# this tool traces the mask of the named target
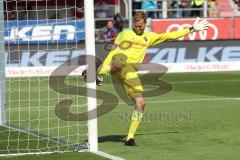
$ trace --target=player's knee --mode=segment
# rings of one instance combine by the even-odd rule
[[[145,106],[145,102],[143,97],[139,98],[136,98],[135,103],[137,110],[142,112],[143,111]]]
[[[113,63],[111,66],[111,71],[113,72],[117,72],[123,69],[123,64],[121,63]]]
[[[144,101],[139,101],[136,103],[136,107],[139,112],[143,112],[144,110],[145,105]]]

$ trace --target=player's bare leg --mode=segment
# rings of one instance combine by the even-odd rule
[[[135,110],[132,115],[131,118],[131,122],[127,138],[125,144],[125,145],[130,146],[136,146],[136,145],[135,141],[134,136],[140,123],[142,119],[144,109],[145,105],[143,93],[142,92],[138,92],[136,97],[134,98],[135,106]]]
[[[145,105],[143,93],[139,92],[138,95],[134,100],[136,108],[135,107],[136,111],[143,113]]]

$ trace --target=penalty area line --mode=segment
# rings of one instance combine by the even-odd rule
[[[191,81],[174,81],[170,82],[172,81],[166,81],[172,84],[199,84],[204,83],[202,84],[207,83],[216,83],[220,82],[218,83],[233,82],[240,82],[240,80],[238,79],[230,79],[226,80],[205,80]]]
[[[162,100],[156,101],[150,101],[146,103],[168,103],[183,102],[190,102],[205,101],[217,101],[222,100],[220,101],[225,100],[240,100],[240,98],[204,98],[206,99],[202,98],[204,99],[185,99],[171,100],[164,100],[160,101]]]
[[[240,100],[240,98],[236,98],[232,97],[233,98],[213,98],[197,99],[186,99],[170,100],[166,100],[150,101],[145,100],[147,101],[145,102],[149,104],[154,103],[168,103],[183,102],[191,102],[206,101],[217,101],[221,100],[219,101],[228,100]],[[127,103],[121,102],[117,104],[121,105],[125,105]]]

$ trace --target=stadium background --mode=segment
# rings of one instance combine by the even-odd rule
[[[79,17],[79,13],[83,13],[82,1],[64,1],[29,1],[5,1],[5,21],[4,25],[8,29],[4,31],[5,37],[5,42],[8,53],[7,60],[8,58],[7,67],[13,67],[24,66],[22,62],[24,62],[25,66],[44,66],[46,67],[57,66],[74,57],[74,54],[66,53],[79,49],[84,49],[84,26],[83,15]],[[162,44],[154,48],[159,48],[159,50],[154,53],[148,52],[144,62],[151,62],[150,57],[160,57],[169,54],[169,55],[178,53],[180,50],[186,57],[191,55],[194,57],[202,53],[202,57],[200,61],[191,61],[194,62],[226,62],[230,68],[226,70],[231,70],[231,65],[234,71],[231,61],[239,61],[237,53],[239,49],[238,47],[234,48],[230,51],[224,49],[224,47],[230,47],[235,46],[239,42],[231,40],[238,40],[240,37],[240,18],[237,17],[240,12],[233,7],[234,2],[229,0],[218,0],[216,4],[217,11],[216,17],[209,17],[210,26],[208,32],[201,32],[187,36],[183,40],[187,43],[181,43],[175,48],[166,51],[169,45],[174,46],[177,44],[171,43]],[[106,31],[106,23],[111,20],[115,13],[120,12],[124,20],[124,27],[128,27],[128,22],[126,12],[128,5],[122,3],[126,1],[110,1],[105,1],[103,6],[107,6],[108,11],[104,10],[100,12],[106,12],[106,17],[96,18],[96,22],[97,56],[102,58],[103,60],[107,53],[104,49],[106,45],[107,41],[103,38]],[[181,17],[175,20],[173,16],[174,8],[169,4],[167,19],[148,19],[148,30],[158,33],[166,32],[181,29],[185,27],[189,27],[194,21],[188,17]],[[61,62],[43,64],[39,63],[32,64],[30,56],[25,56],[21,57],[22,53],[27,49],[31,49],[32,52],[37,52],[33,48],[37,47],[46,53],[42,56],[47,56],[50,50],[61,51],[55,54],[63,54],[56,57],[66,56],[61,58]],[[136,8],[137,4],[142,2],[137,1],[133,1],[133,9]],[[190,45],[194,45],[196,50],[196,51],[191,50]],[[95,10],[97,4],[104,1],[95,1]],[[156,13],[164,12],[156,9]],[[183,60],[180,62],[192,62],[187,60]],[[153,61],[156,63],[165,62],[163,61]],[[167,61],[172,63],[176,62],[175,60]],[[19,12],[17,13],[13,10],[14,8]],[[236,56],[231,57],[233,53],[233,51]],[[206,63],[205,65],[213,65],[210,63]],[[207,49],[200,50],[205,46]],[[218,59],[214,58],[211,56],[217,56]],[[220,40],[226,40],[223,42],[218,42]],[[30,18],[27,20],[21,17]],[[58,36],[51,36],[58,33]],[[224,58],[219,58],[222,54]],[[34,59],[38,61],[40,57]],[[97,16],[98,11],[94,12]],[[223,46],[218,43],[222,43],[225,45]],[[227,53],[219,53],[221,52],[229,52]],[[33,27],[28,28],[28,25]],[[224,43],[224,42],[229,41],[229,43]],[[73,32],[77,34],[70,34]],[[39,33],[43,35],[38,36]],[[206,40],[209,42],[204,43]],[[223,48],[217,48],[222,46]],[[186,12],[191,12],[187,10]]]
[[[122,138],[128,125],[124,120],[118,129],[112,131],[106,120],[110,119],[116,123],[124,117],[125,112],[131,112],[131,108],[121,108],[101,119],[99,130],[100,134],[99,141],[101,149],[109,153],[123,157],[127,159],[143,158],[145,156],[150,159],[167,158],[173,159],[177,157],[181,159],[185,159],[190,155],[193,159],[197,159],[201,156],[206,159],[213,157],[219,159],[236,159],[239,155],[237,147],[239,142],[236,135],[238,130],[232,131],[237,128],[238,101],[233,98],[239,98],[239,88],[237,85],[239,81],[240,59],[240,22],[238,6],[240,1],[224,0],[217,0],[217,13],[212,17],[205,13],[211,25],[208,32],[204,33],[199,33],[188,36],[178,41],[164,43],[149,49],[144,60],[145,63],[160,63],[169,67],[169,72],[188,72],[186,73],[165,75],[164,79],[174,84],[175,90],[166,96],[155,97],[146,101],[150,104],[154,104],[150,107],[149,112],[158,112],[157,106],[161,105],[161,111],[165,113],[188,114],[190,107],[193,111],[193,121],[189,125],[189,120],[181,122],[171,122],[161,121],[160,126],[157,121],[150,124],[147,121],[140,130],[139,137],[139,143],[150,146],[150,150],[141,146],[133,151],[118,146],[115,142]],[[6,64],[6,77],[13,77],[49,76],[54,69],[60,65],[67,62],[72,65],[69,59],[76,57],[84,53],[84,20],[82,7],[84,7],[82,1],[53,1],[4,1],[5,19],[4,25],[8,29],[4,31],[5,36]],[[188,12],[184,17],[174,17],[171,3],[168,3],[167,17],[163,17],[164,13],[156,19],[149,19],[148,30],[159,33],[180,29],[194,23]],[[128,6],[125,1],[109,0],[104,4],[109,6],[108,16],[96,18],[96,37],[103,37],[97,33],[104,33],[106,23],[118,12],[123,16],[124,22],[124,27],[128,27]],[[103,60],[108,53],[105,49],[106,41],[97,38],[96,53],[98,57]],[[195,131],[206,131],[206,136],[197,135],[196,142],[190,131],[187,132],[190,127]],[[33,36],[45,30],[37,27],[39,26],[43,27],[49,26],[47,34],[39,37]],[[204,138],[212,141],[214,145],[208,153],[206,146],[211,144],[204,141]],[[139,10],[139,4],[142,1],[133,1],[133,10]],[[161,142],[152,145],[147,142],[150,135],[153,139]],[[187,148],[191,153],[187,154],[181,153],[183,151],[182,146]],[[189,144],[182,142],[188,140],[184,135],[185,132],[191,139]],[[107,85],[103,90],[110,90],[109,80],[106,79]],[[224,143],[228,154],[220,153],[216,153],[224,149]],[[192,104],[188,104],[184,99],[193,99]],[[60,36],[55,37],[50,33],[60,33]],[[219,101],[222,101],[221,112],[219,109]],[[177,100],[176,104],[172,104],[170,100]],[[139,154],[137,153],[145,149],[148,150]],[[162,155],[157,154],[158,150],[161,150]],[[179,105],[183,105],[181,109],[176,108]],[[190,12],[190,6],[185,11]],[[155,12],[165,12],[160,9]],[[165,101],[171,104],[161,104]],[[26,25],[33,27],[26,29]],[[150,129],[155,127],[158,126],[156,130]],[[80,70],[76,75],[82,74]],[[181,134],[170,136],[179,132]],[[200,151],[198,155],[195,149]],[[57,57],[58,61],[52,60]],[[76,34],[71,35],[72,32],[76,32]],[[198,139],[204,142],[197,142]],[[198,74],[192,72],[202,72]],[[211,126],[216,129],[211,130]],[[100,2],[96,0],[95,4]],[[197,105],[193,102],[199,102]],[[69,26],[64,28],[61,26]],[[222,125],[223,129],[219,129]],[[47,5],[48,10],[45,9]],[[206,110],[210,112],[205,113]],[[219,121],[223,123],[216,123]]]

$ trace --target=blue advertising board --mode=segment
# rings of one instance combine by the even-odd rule
[[[4,34],[5,44],[51,44],[76,43],[85,39],[85,25],[84,21],[74,20],[30,20],[26,21],[13,21],[5,22],[4,25]]]

